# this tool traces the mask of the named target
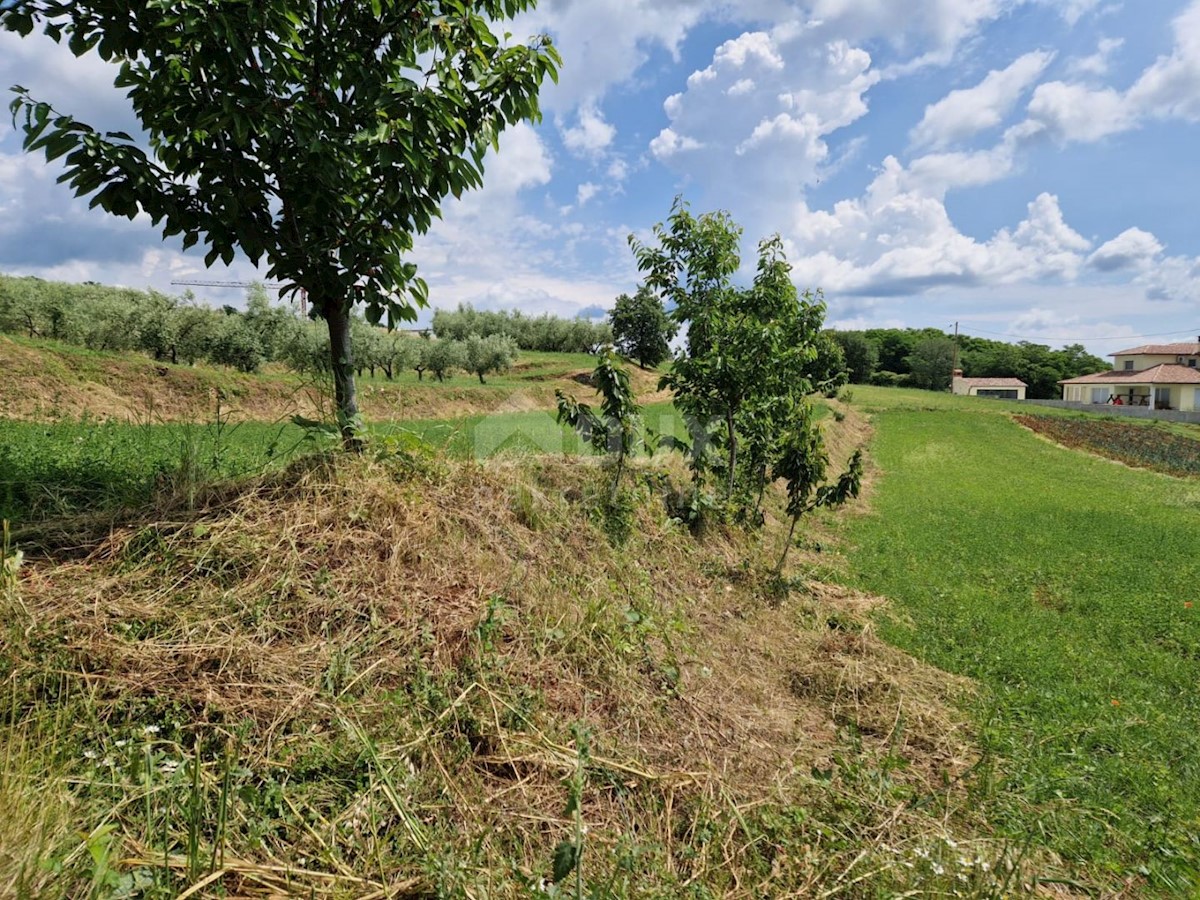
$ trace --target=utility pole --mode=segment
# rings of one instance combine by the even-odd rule
[[[959,356],[959,323],[956,321],[954,325],[954,348],[952,358],[951,387],[951,391],[953,394],[953,382],[955,374],[959,368],[958,362]]]

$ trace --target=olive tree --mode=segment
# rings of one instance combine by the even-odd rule
[[[358,416],[350,332],[352,308],[362,303],[371,322],[413,320],[428,290],[406,255],[439,212],[441,201],[482,184],[484,154],[508,125],[539,116],[537,93],[545,77],[556,78],[559,57],[545,36],[517,44],[491,28],[533,7],[536,0],[412,0],[253,0],[223,4],[206,0],[136,3],[121,0],[8,0],[0,5],[0,26],[25,36],[38,29],[79,56],[92,53],[117,66],[115,84],[124,89],[145,135],[103,132],[17,88],[12,113],[23,129],[25,148],[65,162],[64,181],[94,206],[131,219],[143,213],[167,236],[180,235],[185,249],[202,241],[207,247],[206,264],[231,263],[239,251],[293,291],[305,290],[315,311],[327,323],[337,411],[344,440],[355,446]]]
[[[516,360],[519,347],[514,339],[505,335],[496,334],[483,337],[472,334],[465,340],[465,369],[477,375],[481,384],[485,384],[485,375],[494,372],[503,372],[508,370]]]

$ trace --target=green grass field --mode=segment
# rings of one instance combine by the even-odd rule
[[[230,425],[131,424],[111,421],[75,420],[39,423],[0,419],[0,517],[15,523],[77,512],[136,506],[150,502],[157,491],[258,473],[300,454],[332,445],[329,434],[312,434],[291,423],[242,422]],[[413,436],[455,458],[486,458],[499,453],[578,453],[585,449],[576,433],[556,422],[553,410],[529,410],[447,419],[424,419],[370,424],[376,438]],[[648,404],[644,410],[645,425],[656,433],[684,437],[687,431],[671,403]]]
[[[854,583],[893,600],[883,628],[885,637],[940,667],[978,679],[983,688],[976,719],[984,757],[971,778],[981,806],[998,828],[1018,842],[1043,845],[1103,877],[1146,879],[1156,893],[1193,897],[1200,888],[1200,607],[1192,607],[1200,574],[1200,484],[1116,465],[1042,441],[1001,414],[1008,404],[855,388],[875,411],[874,459],[879,476],[869,516],[851,517],[842,525]]]

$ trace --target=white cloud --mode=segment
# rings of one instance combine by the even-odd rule
[[[1067,23],[1073,26],[1086,14],[1099,7],[1102,0],[1037,0],[1042,4],[1051,6],[1056,9]]]
[[[670,122],[649,145],[653,156],[687,178],[701,184],[721,184],[722,204],[738,206],[740,214],[755,218],[766,208],[782,209],[802,198],[805,187],[816,182],[830,159],[829,136],[867,114],[866,94],[878,80],[868,53],[843,41],[816,40],[812,30],[781,27],[768,32],[746,32],[716,48],[710,63],[688,77],[686,90],[668,98],[663,107]]]
[[[584,156],[598,156],[611,145],[616,135],[616,129],[604,119],[603,115],[595,106],[587,105],[578,112],[578,123],[575,127],[563,129],[562,133],[564,145],[573,153]]]
[[[673,129],[668,127],[663,129],[650,143],[649,148],[652,154],[661,161],[674,156],[682,151],[698,150],[702,145],[693,138],[677,134]]]
[[[1161,57],[1145,71],[1128,92],[1128,103],[1134,108],[1156,118],[1179,118],[1191,121],[1200,120],[1200,0],[1195,0],[1173,22],[1175,46],[1171,54]]]
[[[552,159],[543,141],[534,129],[526,123],[522,122],[509,128],[500,136],[500,152],[490,151],[485,161],[484,188],[466,195],[463,202],[477,202],[485,195],[511,195],[523,189],[548,183],[551,179]]]
[[[1100,40],[1096,52],[1088,56],[1074,59],[1070,61],[1068,68],[1073,74],[1084,75],[1103,76],[1108,72],[1112,55],[1124,45],[1124,40],[1119,38],[1105,38]]]
[[[580,207],[584,206],[587,202],[597,195],[601,189],[600,185],[590,182],[586,182],[579,185],[577,189],[576,203]]]
[[[1082,85],[1051,82],[1038,86],[1027,109],[1031,119],[1043,125],[1048,132],[1063,142],[1074,141],[1092,142],[1112,134],[1128,130],[1136,125],[1136,112],[1130,106],[1123,95],[1111,88],[1095,90]]]
[[[971,88],[953,91],[941,100],[926,107],[922,120],[910,133],[915,145],[940,148],[963,140],[981,131],[998,126],[1012,110],[1020,97],[1041,75],[1054,57],[1053,53],[1037,51],[1021,56],[1005,69],[992,71],[978,84]]]
[[[1111,87],[1090,88],[1083,85],[1055,82],[1039,85],[1029,105],[1029,115],[1064,143],[1073,141],[1090,142],[1134,128],[1147,118],[1200,121],[1200,0],[1193,0],[1172,22],[1175,43],[1171,53],[1160,57],[1142,72],[1134,84],[1124,93]]]
[[[982,23],[996,17],[1013,4],[999,0],[913,0],[904,4],[885,0],[817,0],[812,5],[812,17],[853,40],[880,38],[901,42],[917,37],[946,52],[975,32]]]
[[[1163,251],[1163,247],[1154,235],[1136,227],[1132,227],[1100,246],[1088,259],[1088,264],[1094,268],[1104,272],[1108,272],[1148,265]]]

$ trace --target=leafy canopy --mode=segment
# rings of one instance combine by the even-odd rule
[[[62,180],[107,212],[132,218],[143,210],[166,235],[181,235],[185,248],[202,241],[209,247],[205,263],[231,262],[239,249],[254,262],[267,261],[269,278],[308,290],[319,313],[363,301],[371,321],[413,319],[428,290],[406,257],[416,234],[427,230],[443,199],[481,185],[483,156],[506,126],[538,115],[537,91],[545,76],[556,78],[559,57],[545,37],[521,45],[495,35],[490,26],[531,8],[535,0],[303,0],[148,0],[12,0],[0,6],[0,27],[25,35],[38,28],[79,56],[92,52],[120,67],[115,84],[125,89],[145,136],[99,131],[67,113],[60,113],[18,86],[11,110],[24,127],[26,148],[66,162]]]
[[[637,360],[643,368],[654,368],[670,356],[670,342],[678,331],[678,324],[668,316],[659,297],[647,285],[642,285],[631,298],[627,293],[619,295],[610,316],[613,340],[617,348],[623,355]]]

